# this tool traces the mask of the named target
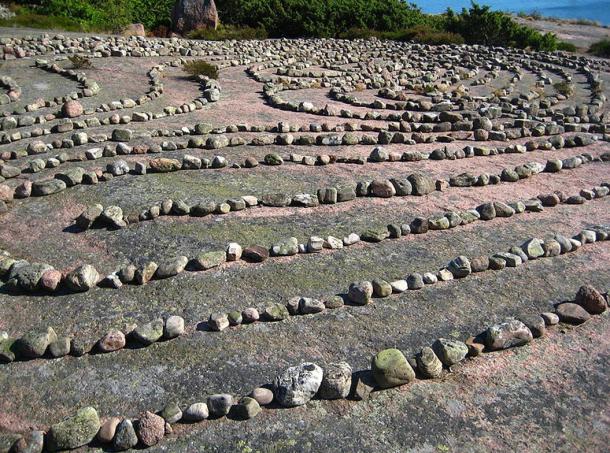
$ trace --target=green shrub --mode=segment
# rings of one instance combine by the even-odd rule
[[[17,16],[7,19],[0,19],[0,26],[7,27],[17,26],[22,27],[62,30],[79,32],[88,30],[80,21],[67,17],[57,16],[45,14],[41,14],[24,7],[16,7],[12,8]]]
[[[447,44],[463,44],[464,40],[460,35],[436,29],[428,25],[421,24],[407,29],[391,32],[383,32],[362,28],[353,28],[343,33],[338,36],[343,39],[369,39],[373,37],[381,39],[386,39],[400,41],[413,41],[424,44],[436,45]]]
[[[214,65],[210,64],[203,60],[193,60],[183,63],[183,70],[191,76],[191,77],[196,78],[200,75],[206,76],[212,79],[218,79],[218,68]]]
[[[70,61],[72,64],[72,68],[75,69],[89,69],[93,67],[91,60],[87,57],[77,55],[73,55],[73,56],[68,57]]]
[[[564,81],[560,82],[558,82],[553,85],[556,91],[560,94],[567,97],[572,95],[574,91],[574,88],[572,84],[568,82]]]
[[[365,29],[391,31],[397,31],[411,26],[436,20],[422,13],[420,9],[401,0],[227,0],[218,3],[220,19],[224,23],[266,29],[270,37],[337,37],[351,29]]]
[[[498,11],[492,11],[489,6],[481,6],[473,2],[470,9],[464,9],[458,14],[448,8],[446,15],[446,30],[463,36],[466,43],[473,44],[481,44],[491,46],[508,46],[522,48],[531,48],[537,50],[553,51],[557,49],[559,42],[556,36],[551,33],[543,34],[531,28],[519,24],[511,17],[505,13]]]
[[[606,58],[610,58],[610,39],[606,38],[602,40],[592,44],[588,51],[592,54],[596,56]]]
[[[262,28],[242,27],[220,25],[216,30],[210,29],[202,29],[196,30],[188,34],[187,37],[191,39],[198,39],[215,41],[230,40],[241,40],[264,39],[268,38],[266,30]]]
[[[561,43],[560,41],[557,47],[557,50],[569,52],[576,52],[577,48],[574,44],[562,41]]]

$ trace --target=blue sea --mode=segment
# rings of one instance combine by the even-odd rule
[[[610,25],[610,0],[479,0],[478,3],[490,5],[495,10],[499,10],[517,13],[522,11],[527,13],[536,12],[546,16],[569,19],[588,19],[597,21],[604,25]],[[468,8],[471,4],[470,0],[409,0],[419,6],[424,12],[433,13],[440,13],[445,11],[449,6],[455,11],[459,11],[464,7]]]

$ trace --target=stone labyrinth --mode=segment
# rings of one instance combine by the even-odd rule
[[[148,447],[155,451],[485,451],[492,449],[603,451],[610,431],[603,407],[609,406],[607,292],[609,279],[610,187],[607,101],[610,62],[572,55],[474,46],[430,46],[381,41],[295,40],[220,42],[71,35],[18,35],[6,30],[0,40],[0,329],[0,450],[27,452],[90,448],[114,451]],[[219,80],[186,77],[182,63],[202,59],[219,67]],[[73,70],[73,55],[89,58],[91,66]]]

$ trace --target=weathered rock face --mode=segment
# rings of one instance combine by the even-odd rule
[[[177,0],[172,11],[172,28],[175,33],[185,34],[194,30],[203,28],[210,29],[216,29],[218,25],[219,19],[217,9],[214,0]]]

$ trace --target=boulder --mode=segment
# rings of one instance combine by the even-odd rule
[[[217,9],[214,0],[177,0],[172,11],[172,30],[177,33],[184,35],[194,30],[201,29],[216,29],[219,23],[219,19]]]
[[[581,324],[590,319],[591,315],[581,306],[577,304],[567,302],[569,303],[563,303],[557,306],[556,312],[560,320],[567,323],[576,325]]]
[[[149,447],[155,445],[162,440],[165,434],[165,421],[162,417],[147,411],[140,415],[140,417],[136,426],[136,432],[141,444],[145,447]]]

